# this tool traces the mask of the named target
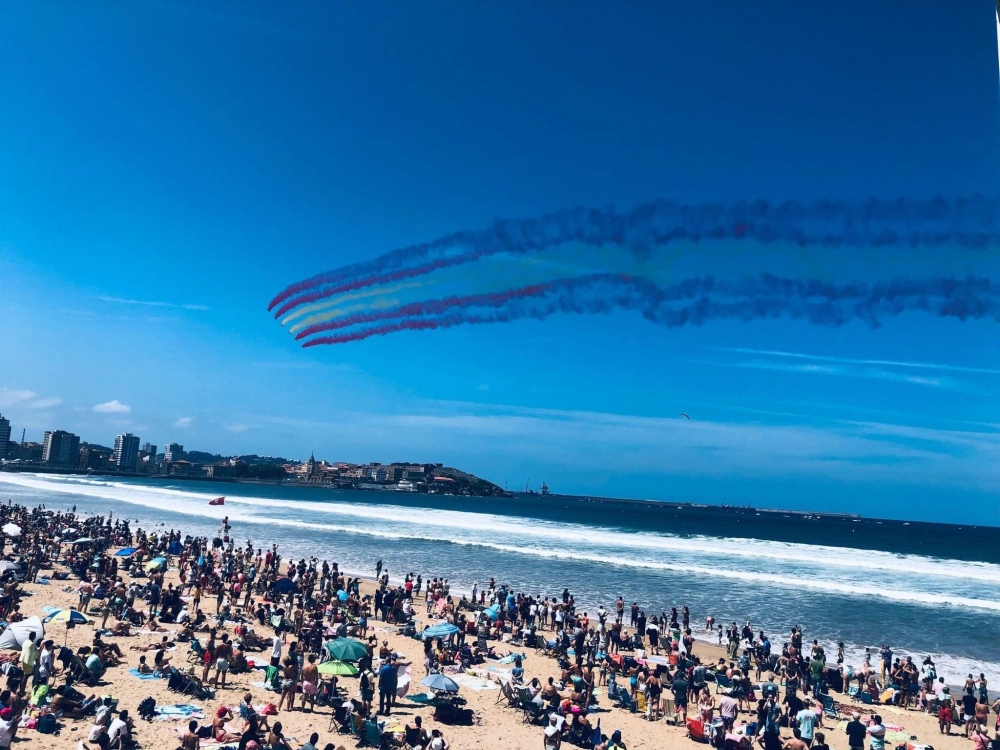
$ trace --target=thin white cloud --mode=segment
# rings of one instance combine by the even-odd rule
[[[50,397],[31,402],[28,406],[34,409],[45,409],[57,406],[63,402],[62,398],[54,397]]]
[[[0,391],[0,406],[6,407],[25,402],[37,396],[33,391],[21,389],[15,390],[4,389]]]
[[[96,405],[92,408],[94,412],[103,413],[131,413],[131,407],[118,401],[120,400],[115,399],[114,400]]]
[[[844,377],[873,379],[955,390],[964,390],[965,386],[956,380],[945,377],[932,377],[912,375],[874,367],[852,367],[837,365],[803,364],[755,360],[735,363],[728,363],[724,366],[731,367],[772,371],[830,375]]]
[[[242,424],[231,424],[224,426],[226,430],[237,433],[244,432],[250,429],[248,425]]]
[[[97,299],[106,302],[122,304],[175,309],[180,309],[192,311],[207,311],[210,309],[207,305],[199,304],[182,304],[159,301],[141,300],[122,298],[107,296],[98,296]]]
[[[4,389],[0,391],[0,407],[20,406],[32,409],[47,409],[61,404],[63,400],[57,397],[49,397],[38,399],[36,393],[30,390],[24,389],[18,389],[14,390]]]
[[[737,347],[709,347],[715,350],[737,353],[826,362],[849,365],[859,365],[927,369],[954,372],[1000,375],[1000,369],[968,367],[955,365],[925,362],[870,359],[858,359],[774,350],[767,350]]]
[[[180,417],[174,422],[173,426],[177,428],[185,428],[189,427],[192,423],[192,418],[188,417]]]

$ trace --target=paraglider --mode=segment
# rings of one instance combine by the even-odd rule
[[[683,417],[690,421],[690,416],[686,413],[681,413],[677,416],[679,417]]]

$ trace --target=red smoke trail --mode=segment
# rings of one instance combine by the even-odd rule
[[[462,324],[478,322],[476,318],[472,318],[459,314],[442,318],[404,320],[400,322],[361,330],[349,333],[317,338],[303,344],[303,348],[307,348],[320,345],[331,345],[340,344],[363,340],[375,336],[380,336],[402,331],[408,331],[429,330]]]
[[[336,320],[310,326],[296,334],[295,339],[299,340],[321,332],[336,330],[362,324],[371,324],[379,321],[416,316],[439,315],[453,308],[488,307],[500,307],[512,300],[538,296],[557,290],[571,290],[603,280],[628,281],[625,275],[605,274],[595,274],[586,276],[559,279],[504,291],[463,296],[453,296],[441,299],[417,302],[382,311],[366,313],[359,313]]]
[[[388,273],[366,277],[334,287],[326,288],[296,297],[286,302],[273,314],[276,319],[298,306],[334,296],[338,294],[366,287],[388,283],[427,274],[440,269],[476,260],[481,257],[482,253],[467,254],[440,259],[424,265],[401,269]]]

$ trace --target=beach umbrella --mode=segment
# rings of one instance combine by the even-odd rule
[[[348,592],[345,590],[341,590],[337,592],[338,600],[343,602],[348,600],[349,596]]]
[[[324,675],[349,676],[357,676],[359,672],[358,668],[352,665],[339,660],[332,660],[321,663],[318,668],[319,674]]]
[[[487,615],[491,621],[495,622],[498,618],[499,614],[498,610],[495,605],[493,605],[483,610],[483,613]]]
[[[168,549],[168,553],[174,555],[180,555],[183,551],[183,544],[179,541],[175,540],[169,545]]]
[[[456,626],[448,623],[442,623],[426,628],[421,634],[421,638],[425,640],[431,638],[446,638],[458,633],[460,629]]]
[[[73,608],[59,610],[49,615],[42,620],[43,623],[52,623],[57,622],[79,624],[86,624],[91,621],[81,612]]]
[[[350,662],[357,661],[365,657],[368,653],[367,647],[361,641],[351,638],[339,638],[327,643],[326,647],[329,654],[333,659]]]
[[[35,643],[40,644],[44,639],[44,627],[37,615],[11,624],[0,634],[0,649],[20,650],[31,632],[35,633]]]
[[[298,587],[294,581],[286,577],[280,577],[272,585],[272,590],[278,593],[284,594],[297,591]]]
[[[93,543],[94,539],[87,537],[81,537],[71,543],[75,546],[80,544]]]
[[[159,568],[166,568],[166,559],[162,557],[157,557],[145,564],[145,570],[148,571]]]
[[[2,527],[3,533],[8,536],[17,537],[21,535],[22,529],[17,525],[12,523],[8,523]]]
[[[120,556],[125,557],[130,556],[136,553],[138,549],[134,547],[127,547],[122,549],[115,553],[115,556]]]
[[[439,692],[456,693],[459,691],[459,686],[454,680],[442,674],[436,673],[428,676],[421,680],[421,684],[431,689]]]

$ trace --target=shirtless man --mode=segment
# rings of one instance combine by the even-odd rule
[[[809,750],[808,746],[801,738],[799,729],[796,727],[793,731],[793,737],[783,741],[782,746],[782,750]]]
[[[221,635],[221,641],[215,650],[215,661],[216,673],[213,679],[213,685],[217,686],[221,674],[222,681],[221,687],[225,689],[226,676],[230,666],[230,661],[232,657],[232,647],[230,643],[228,634]]]
[[[310,653],[307,663],[303,665],[301,673],[302,689],[302,701],[301,705],[303,712],[308,698],[312,711],[315,711],[315,702],[318,688],[319,680],[318,666],[316,664],[316,656]]]

